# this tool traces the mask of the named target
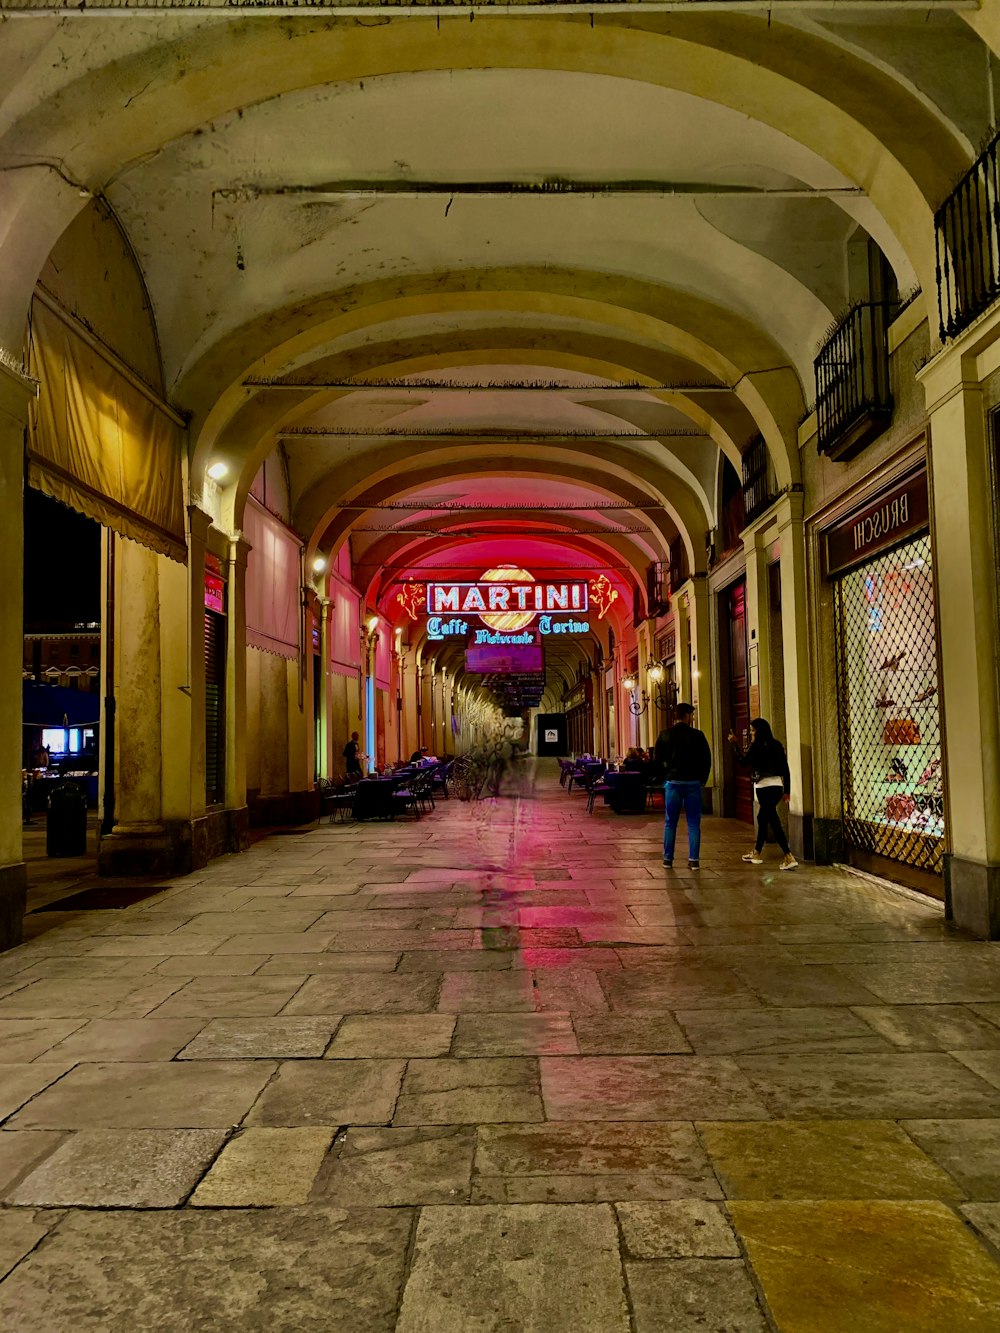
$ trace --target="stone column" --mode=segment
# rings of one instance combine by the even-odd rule
[[[289,679],[288,660],[271,653],[260,653],[259,660],[260,694],[259,701],[260,797],[288,796],[289,710],[288,697]]]
[[[768,555],[765,528],[762,524],[744,535],[748,655],[751,694],[750,713],[770,720],[774,712],[769,667],[771,646],[770,641],[770,608],[768,590]]]
[[[421,668],[420,677],[421,707],[420,746],[432,747],[434,732],[434,671],[433,664],[424,663]]]
[[[692,702],[692,694],[691,663],[690,659],[691,647],[691,624],[688,594],[679,590],[676,599],[675,629],[676,635],[676,665],[679,702]]]
[[[333,741],[331,727],[331,686],[329,666],[331,655],[331,641],[332,623],[330,617],[331,599],[327,597],[320,597],[320,663],[321,679],[319,691],[320,714],[319,737],[320,752],[318,756],[317,770],[321,779],[329,779],[332,775],[333,753]]]
[[[311,724],[312,709],[308,701],[308,676],[302,669],[304,664],[297,659],[283,659],[286,670],[287,730],[287,792],[301,795],[312,791],[314,786],[312,765]],[[303,818],[310,818],[303,804]]]
[[[6,703],[0,710],[0,951],[20,943],[26,900],[26,873],[22,848],[22,731],[23,585],[24,534],[23,523],[24,439],[29,403],[35,392],[35,384],[0,360],[0,566],[3,570],[4,594],[0,601],[0,687]]]
[[[420,683],[418,670],[414,655],[410,652],[405,652],[403,660],[403,740],[402,751],[404,760],[408,759],[410,755],[419,744],[418,711],[418,702],[420,695]]]
[[[249,816],[247,806],[247,646],[246,623],[246,570],[250,546],[241,536],[230,538],[227,561],[228,612],[227,620],[226,697],[225,723],[226,727],[225,804],[227,810],[228,828],[226,832],[229,851],[245,850],[248,846]]]
[[[440,756],[448,752],[451,744],[452,683],[449,678],[447,667],[441,672],[440,738],[435,753]]]
[[[204,591],[205,545],[211,518],[197,506],[189,507],[189,557],[187,567],[160,557],[158,564],[158,606],[162,733],[170,738],[170,744],[161,748],[161,815],[166,825],[173,825],[187,843],[187,826],[205,813],[205,683],[204,660]]]
[[[930,415],[930,473],[943,716],[943,746],[947,784],[949,848],[945,858],[946,899],[955,924],[983,938],[1000,938],[1000,713],[997,672],[998,613],[997,598],[996,475],[985,418],[981,382],[994,368],[1000,343],[1000,319],[996,315],[955,341],[920,372]]]
[[[192,607],[192,584],[189,567],[161,558],[158,570],[158,616],[161,687],[160,709],[163,735],[169,737],[169,744],[161,746],[161,815],[165,823],[186,824],[205,812],[204,748],[204,649],[203,609]],[[196,732],[195,715],[199,718]]]
[[[691,701],[697,708],[696,722],[713,746],[714,724],[713,694],[711,689],[712,669],[712,656],[710,642],[710,597],[707,578],[703,575],[697,575],[690,580],[689,604],[691,616],[690,632],[692,677],[691,688]]]
[[[781,626],[786,743],[791,783],[789,810],[789,842],[796,854],[809,859],[813,857],[813,769],[811,685],[807,631],[810,613],[807,596],[806,551],[803,522],[803,496],[801,492],[790,492],[779,499],[776,508],[780,552]],[[766,598],[766,569],[764,592]]]
[[[115,823],[111,833],[100,841],[99,872],[106,875],[171,874],[177,870],[174,842],[163,821],[163,778],[162,757],[160,581],[157,554],[135,542],[115,536],[115,576]]]
[[[649,678],[648,669],[651,660],[649,623],[645,622],[637,628],[638,665],[637,672],[636,699],[638,704],[642,705],[644,693],[649,701],[645,711],[638,717],[637,736],[639,747],[646,748],[649,744],[650,712],[655,710],[655,704],[651,701],[652,683]]]

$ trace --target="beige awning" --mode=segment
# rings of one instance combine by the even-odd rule
[[[168,408],[130,378],[73,326],[72,317],[64,316],[36,297],[31,308],[30,369],[41,385],[29,424],[28,483],[124,536],[180,562],[186,562],[182,473],[184,431]]]

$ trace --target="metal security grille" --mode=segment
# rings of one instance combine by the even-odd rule
[[[922,534],[845,574],[835,585],[838,651],[838,701],[845,838],[850,846],[930,872],[941,873],[945,839],[945,821],[932,556],[929,535]]]
[[[205,637],[205,674],[206,696],[205,700],[206,744],[206,800],[208,804],[219,804],[224,800],[225,758],[225,726],[226,622],[224,617],[207,610],[204,615]]]

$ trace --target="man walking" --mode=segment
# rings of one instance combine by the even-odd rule
[[[343,757],[346,762],[346,771],[348,779],[353,780],[363,777],[359,754],[359,736],[358,732],[353,732],[342,752]]]
[[[699,869],[702,791],[711,771],[711,751],[705,734],[691,724],[695,708],[689,703],[680,703],[677,708],[677,722],[666,735],[663,747],[665,786],[665,816],[663,854],[663,867],[672,868],[677,825],[682,807],[685,813],[688,831],[689,858],[688,865],[690,869]]]

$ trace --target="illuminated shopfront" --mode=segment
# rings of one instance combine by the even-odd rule
[[[946,822],[932,544],[929,530],[926,474],[921,470],[827,533],[826,546],[829,573],[834,580],[844,836],[849,859],[858,866],[888,874],[939,895],[946,838]]]

